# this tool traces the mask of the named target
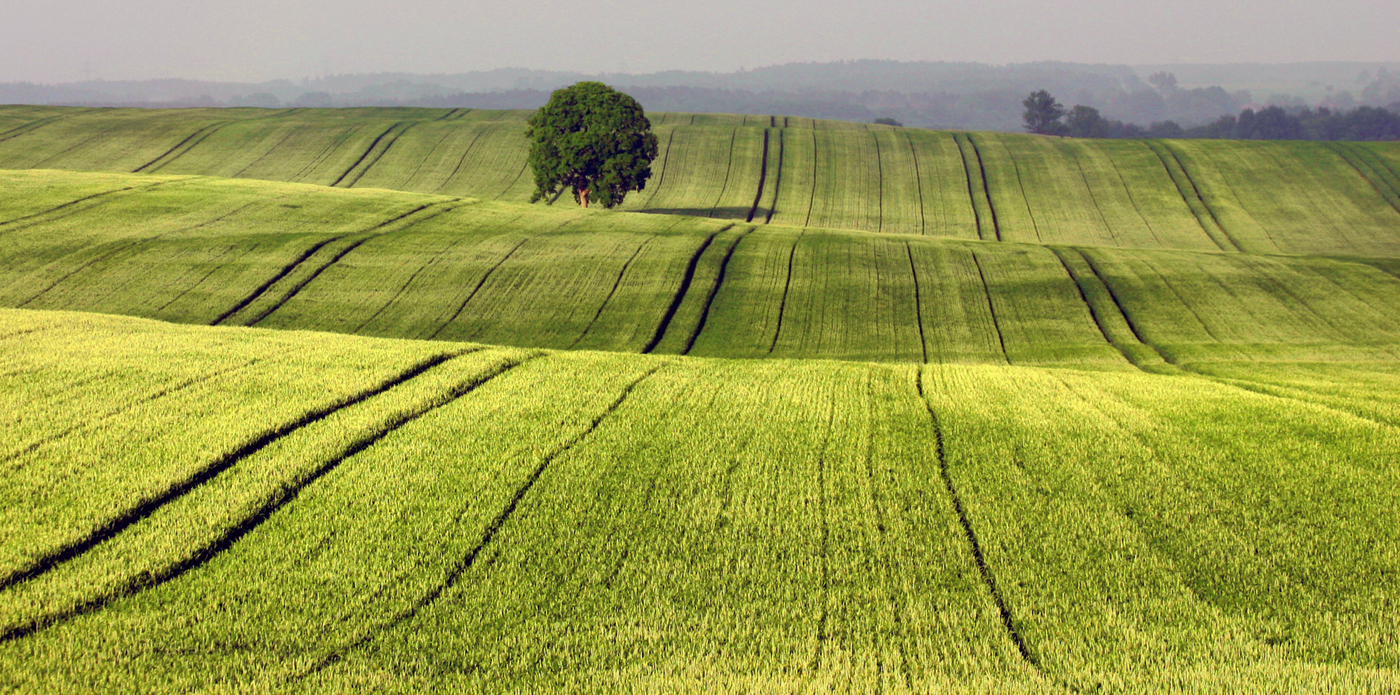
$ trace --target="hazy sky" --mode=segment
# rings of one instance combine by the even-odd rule
[[[0,81],[65,82],[91,77],[111,80],[171,77],[247,81],[362,72],[446,73],[509,67],[606,72],[648,72],[670,69],[730,71],[780,63],[868,58],[1003,63],[1048,60],[1106,63],[1369,61],[1400,61],[1400,14],[1393,0],[1193,0],[1031,2],[1026,0],[810,0],[572,0],[503,0],[496,2],[429,0],[5,0],[0,30]]]

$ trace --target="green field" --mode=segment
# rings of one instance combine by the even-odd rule
[[[781,117],[653,114],[661,152],[647,190],[630,195],[624,209],[713,217],[737,221],[1035,243],[1296,254],[1400,255],[1400,147],[1387,143],[1238,142],[1071,140],[996,133],[952,133]],[[0,169],[53,169],[248,178],[358,188],[379,188],[513,202],[528,201],[533,185],[525,167],[524,112],[414,109],[239,109],[167,110],[0,107]]]
[[[157,111],[0,106],[0,692],[862,692],[1073,693],[1400,692],[1400,667],[1400,145],[1067,140],[1003,134],[934,132],[780,117],[653,114],[662,149],[651,183],[617,211],[579,209],[568,199],[529,206],[522,113],[411,109]]]

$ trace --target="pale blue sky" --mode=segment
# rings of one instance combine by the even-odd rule
[[[1127,64],[1400,60],[1400,14],[1392,0],[1242,0],[1221,2],[1080,0],[1052,3],[1017,0],[860,1],[734,0],[598,0],[420,1],[356,0],[5,0],[0,30],[0,81],[66,82],[91,76],[108,80],[174,77],[247,81],[360,72],[450,73],[508,67],[606,72],[647,72],[669,69],[729,71],[778,63],[868,58],[1003,63],[1043,60]]]

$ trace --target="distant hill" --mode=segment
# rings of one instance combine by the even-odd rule
[[[543,104],[551,90],[584,79],[598,79],[630,91],[650,110],[762,115],[776,113],[815,118],[867,121],[890,116],[909,126],[1020,131],[1021,100],[1032,90],[1047,89],[1067,103],[1097,107],[1109,118],[1143,125],[1170,119],[1182,125],[1201,124],[1253,104],[1352,106],[1366,104],[1384,107],[1400,98],[1400,63],[1335,63],[1287,65],[1170,65],[1156,66],[1096,65],[1050,62],[1006,65],[866,60],[834,63],[798,63],[725,73],[671,71],[641,75],[580,73],[519,69],[424,75],[401,73],[335,75],[258,83],[227,83],[190,80],[98,81],[52,85],[0,84],[0,103],[50,105],[172,107],[250,106],[274,108],[284,106],[317,107],[408,106],[456,108],[533,109]],[[1158,71],[1174,72],[1182,89],[1162,95],[1147,80]]]

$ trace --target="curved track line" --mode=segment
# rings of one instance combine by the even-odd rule
[[[916,372],[916,386],[919,399],[924,404],[934,431],[940,476],[953,505],[978,572],[993,600],[1000,616],[1002,625],[1008,637],[1015,646],[1021,658],[1039,672],[1044,673],[1039,660],[1017,628],[1014,616],[987,561],[965,505],[952,479],[946,455],[945,438],[939,418],[929,402],[923,388],[923,365]]]
[[[395,629],[435,603],[443,594],[457,585],[465,574],[474,567],[476,560],[511,519],[525,497],[545,473],[553,462],[573,449],[593,434],[604,421],[621,407],[638,385],[664,367],[664,363],[653,368],[628,384],[603,412],[593,419],[583,431],[545,455],[516,490],[510,499],[485,529],[480,539],[446,574],[440,582],[431,588],[413,604],[384,623],[373,627],[363,635],[343,646],[333,650],[304,671],[293,677],[293,681],[301,681],[339,662],[352,652],[364,646],[382,634]]]

